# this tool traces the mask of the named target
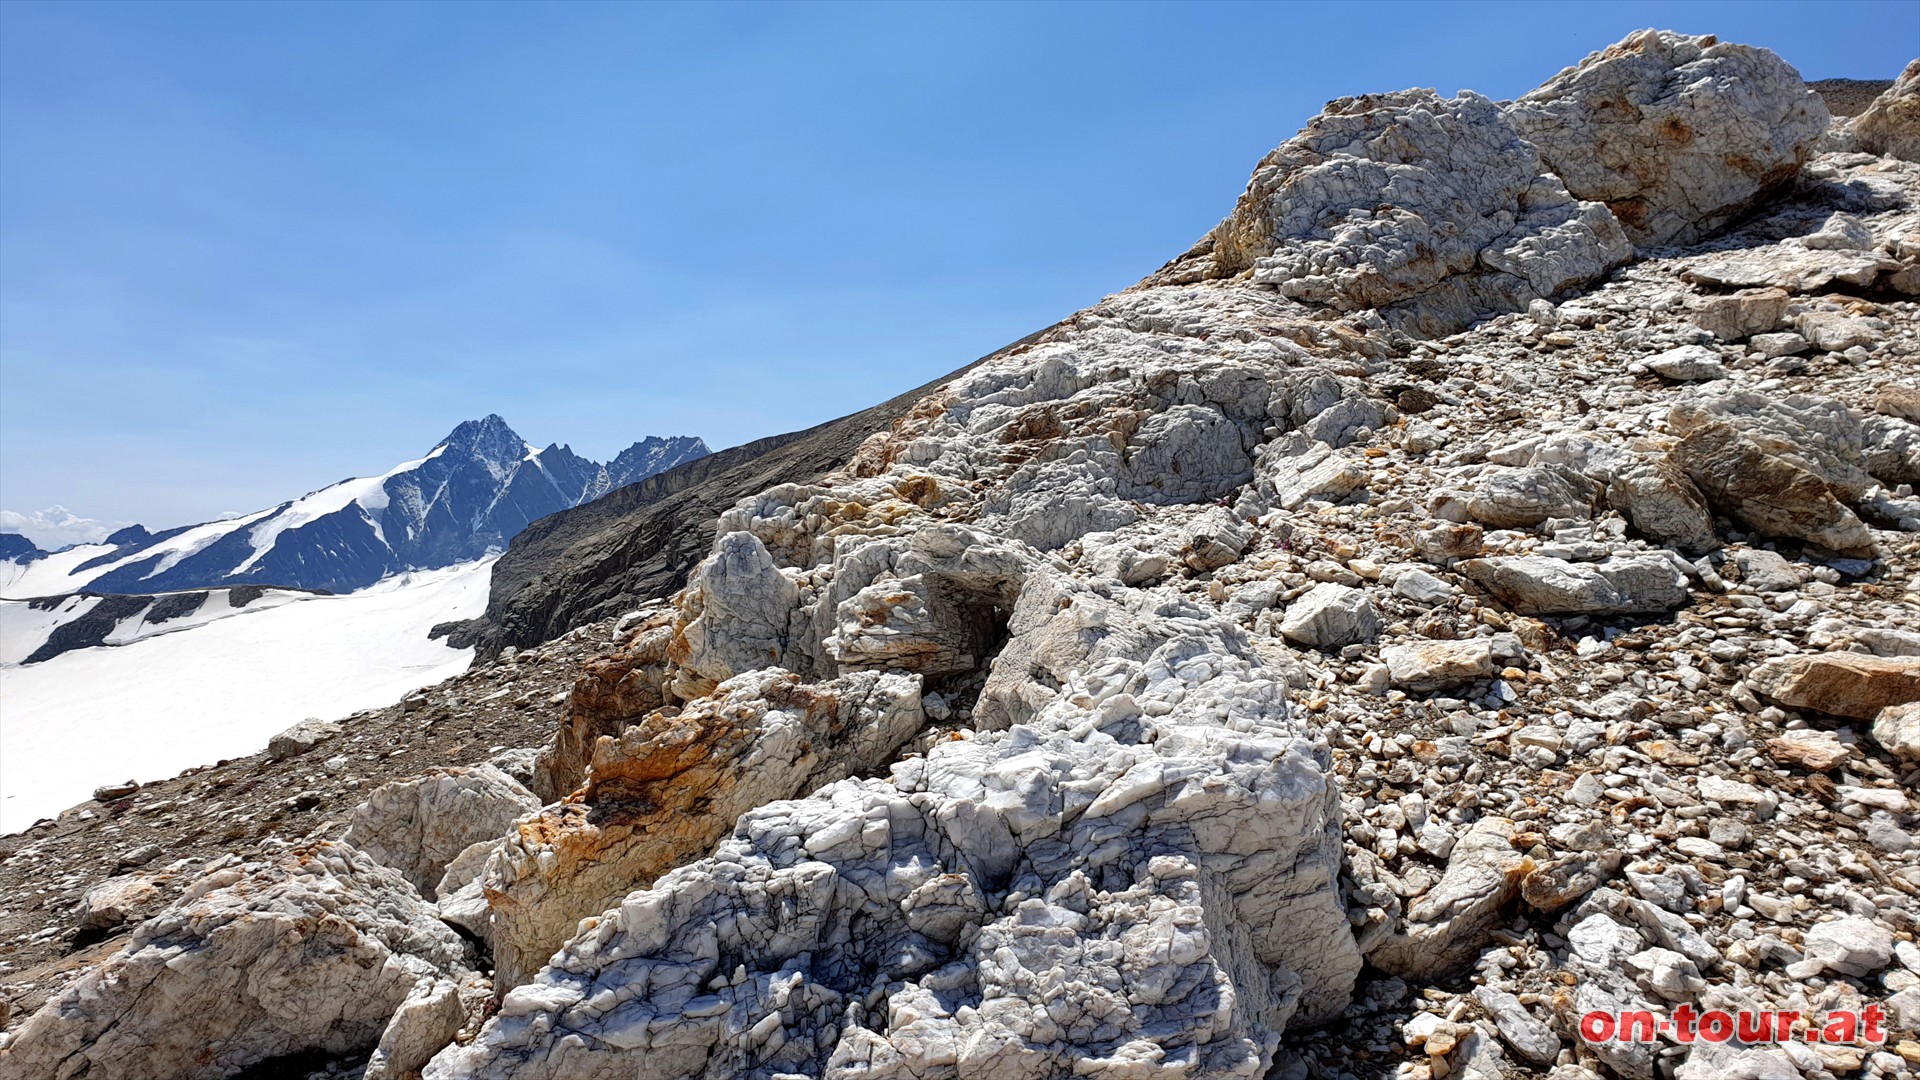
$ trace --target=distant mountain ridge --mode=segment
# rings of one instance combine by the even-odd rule
[[[351,478],[256,513],[153,533],[135,525],[116,533],[105,543],[66,550],[61,572],[32,572],[35,563],[47,563],[54,557],[14,534],[0,534],[0,559],[14,564],[15,572],[0,579],[7,596],[51,595],[79,590],[110,594],[143,594],[244,585],[279,586],[337,592],[358,590],[400,570],[437,568],[476,559],[501,548],[531,522],[710,453],[704,441],[693,436],[647,437],[602,465],[556,443],[540,450],[524,440],[497,414],[460,424],[424,456],[372,477]]]

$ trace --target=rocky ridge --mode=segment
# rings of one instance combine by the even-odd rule
[[[1821,109],[1790,68],[1758,50],[1648,31],[1594,56],[1512,107],[1418,91],[1342,100],[1267,160],[1229,220],[1167,269],[939,387],[816,483],[780,485],[734,504],[684,590],[621,620],[613,647],[580,672],[551,741],[506,784],[479,770],[400,781],[358,808],[392,872],[338,843],[295,849],[278,866],[218,867],[9,1035],[0,1075],[79,1075],[105,1014],[221,1040],[218,1060],[184,1067],[166,1044],[115,1051],[157,1074],[220,1075],[332,1037],[215,1033],[182,1009],[211,977],[167,969],[141,985],[105,973],[151,971],[151,929],[202,913],[223,888],[380,898],[401,926],[427,912],[465,930],[472,951],[395,945],[383,916],[361,921],[402,971],[371,994],[394,1018],[352,1029],[371,1075],[850,1077],[1304,1075],[1647,1077],[1910,1075],[1920,1058],[1915,698],[1920,698],[1920,426],[1920,165],[1852,150],[1819,154]],[[1681,1001],[1814,1012],[1883,1001],[1895,1034],[1888,1046],[1584,1043],[1573,1026],[1586,1009],[1659,1008]],[[1641,115],[1604,135],[1621,177],[1663,181],[1603,192],[1521,136],[1536,106],[1574,127],[1611,117],[1622,94]],[[327,975],[296,994],[266,985],[260,1008],[344,1006],[361,984]],[[491,840],[434,810],[470,799],[528,811]],[[1665,165],[1705,178],[1676,194]]]

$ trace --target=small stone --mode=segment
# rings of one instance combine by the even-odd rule
[[[1416,533],[1413,539],[1415,550],[1424,558],[1433,563],[1444,563],[1454,559],[1471,557],[1480,553],[1483,546],[1484,530],[1478,525],[1461,522],[1439,522]]]
[[[1626,962],[1628,967],[1637,973],[1643,986],[1668,1001],[1683,1001],[1695,999],[1707,985],[1694,962],[1680,953],[1665,948],[1649,948],[1629,957]]]
[[[1422,604],[1436,604],[1450,599],[1458,594],[1458,589],[1422,570],[1413,569],[1404,572],[1394,581],[1393,590],[1395,594]]]
[[[1866,319],[1829,312],[1811,312],[1799,317],[1797,328],[1813,347],[1822,351],[1839,352],[1855,346],[1869,346],[1881,340],[1883,333]]]
[[[1775,552],[1759,549],[1744,549],[1733,553],[1732,561],[1739,569],[1741,583],[1760,593],[1773,593],[1797,590],[1803,583],[1803,575],[1793,564]]]
[[[1658,354],[1645,360],[1646,367],[1667,380],[1680,382],[1708,381],[1727,378],[1728,372],[1717,352],[1704,346],[1689,345]]]
[[[1514,995],[1488,986],[1480,986],[1474,992],[1474,999],[1492,1017],[1502,1039],[1524,1058],[1538,1065],[1551,1064],[1560,1053],[1561,1041],[1548,1026],[1532,1016]]]
[[[1748,342],[1748,346],[1765,358],[1772,359],[1804,353],[1812,346],[1800,333],[1788,331],[1784,332],[1756,334]]]
[[[146,865],[158,857],[162,851],[161,847],[155,843],[149,843],[135,847],[121,856],[116,862],[116,869],[137,867]]]
[[[1692,906],[1688,903],[1685,883],[1677,875],[1637,873],[1629,870],[1626,875],[1628,883],[1638,895],[1670,911],[1684,913]]]
[[[1697,837],[1683,836],[1675,840],[1674,845],[1679,852],[1696,861],[1724,862],[1727,854],[1720,845],[1709,839]]]
[[[343,729],[339,724],[310,717],[278,733],[268,742],[267,753],[270,761],[280,761],[304,753],[320,743],[340,733]]]
[[[1842,743],[1830,732],[1807,729],[1788,731],[1766,742],[1768,754],[1777,762],[1787,765],[1796,765],[1811,771],[1822,772],[1839,766],[1854,756],[1852,748]]]
[[[1774,330],[1785,316],[1790,298],[1785,289],[1767,288],[1705,298],[1696,301],[1690,317],[1693,323],[1723,341],[1737,341]]]
[[[1785,706],[1860,719],[1873,719],[1887,707],[1920,701],[1920,657],[1882,657],[1842,652],[1818,654],[1805,654],[1769,660],[1748,673],[1747,681],[1755,690]]]
[[[1806,933],[1804,951],[1807,960],[1796,966],[1805,974],[1796,973],[1791,967],[1788,974],[1805,977],[1827,970],[1858,977],[1869,976],[1887,965],[1893,954],[1893,939],[1888,931],[1872,921],[1855,916],[1844,916],[1814,926]]]
[[[1591,806],[1598,802],[1604,791],[1604,787],[1595,774],[1589,772],[1581,775],[1567,792],[1569,800],[1580,806]]]
[[[1539,865],[1525,875],[1521,883],[1521,897],[1530,906],[1544,913],[1558,911],[1591,892],[1605,880],[1604,862],[1599,854],[1583,852],[1578,854]]]
[[[1393,685],[1402,689],[1417,692],[1437,690],[1492,676],[1494,668],[1490,645],[1485,639],[1471,639],[1463,641],[1423,641],[1384,648],[1380,657],[1388,667]]]
[[[1377,612],[1362,590],[1331,582],[1318,584],[1289,605],[1278,629],[1287,639],[1312,648],[1336,649],[1370,640],[1379,633],[1381,621]]]

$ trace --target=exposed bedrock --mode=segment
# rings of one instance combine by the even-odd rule
[[[1790,184],[1813,154],[1828,126],[1828,109],[1791,66],[1769,50],[1666,31],[1643,30],[1591,56],[1514,102],[1506,111],[1507,118],[1575,197],[1605,202],[1637,246],[1693,243],[1726,226]]]
[[[1062,626],[1015,612],[1015,635],[995,669],[1012,681],[1039,679],[1017,697],[1034,711],[1019,727],[934,743],[926,756],[897,763],[887,779],[841,781],[806,799],[751,810],[713,856],[676,869],[583,927],[535,981],[509,993],[478,1041],[437,1058],[428,1076],[733,1076],[795,1071],[837,1076],[1096,1075],[1147,1060],[1223,1075],[1259,1075],[1290,1019],[1327,1020],[1344,1005],[1360,960],[1338,893],[1339,825],[1327,749],[1287,716],[1284,687],[1236,628],[1177,598],[1115,586],[1101,589],[1043,569],[1022,593],[1021,609],[1083,612],[1079,671],[1060,684],[1007,658],[1032,656],[1027,639],[1060,640]]]
[[[1245,275],[1290,297],[1344,311],[1372,308],[1414,333],[1438,336],[1499,312],[1523,309],[1529,301],[1591,282],[1631,257],[1631,243],[1607,207],[1574,198],[1495,103],[1469,91],[1447,100],[1429,89],[1335,100],[1300,133],[1263,159],[1233,213],[1193,250],[1149,280],[1184,281]]]
[[[768,668],[729,679],[711,695],[681,708],[664,708],[593,746],[588,782],[573,798],[518,823],[479,877],[491,913],[488,936],[496,958],[496,987],[501,992],[528,979],[569,936],[579,920],[617,904],[623,896],[673,867],[708,852],[743,812],[848,775],[880,769],[924,723],[918,676],[868,671],[813,685],[782,669]]]
[[[1911,161],[1920,161],[1920,59],[1910,62],[1892,86],[1872,102],[1864,112],[1851,122],[1851,132],[1859,147],[1868,152],[1896,157]]]
[[[296,849],[278,862],[216,867],[188,888],[179,900],[139,927],[124,947],[29,1019],[0,1054],[0,1077],[38,1080],[87,1077],[226,1077],[266,1060],[307,1051],[340,1054],[373,1050],[395,1014],[417,989],[466,974],[471,962],[468,946],[440,920],[401,875],[346,844],[322,843]]]

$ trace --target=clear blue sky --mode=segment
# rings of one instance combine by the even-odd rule
[[[459,420],[499,411],[525,436],[603,458],[645,433],[697,433],[717,447],[830,419],[932,378],[1132,282],[1183,249],[1228,210],[1256,160],[1335,96],[1419,85],[1513,97],[1637,27],[1655,25],[1773,47],[1809,77],[1890,77],[1920,50],[1920,3],[1753,4],[702,6],[555,4],[46,4],[0,4],[0,508],[23,514],[57,503],[86,518],[168,526],[258,507],[422,453]]]

